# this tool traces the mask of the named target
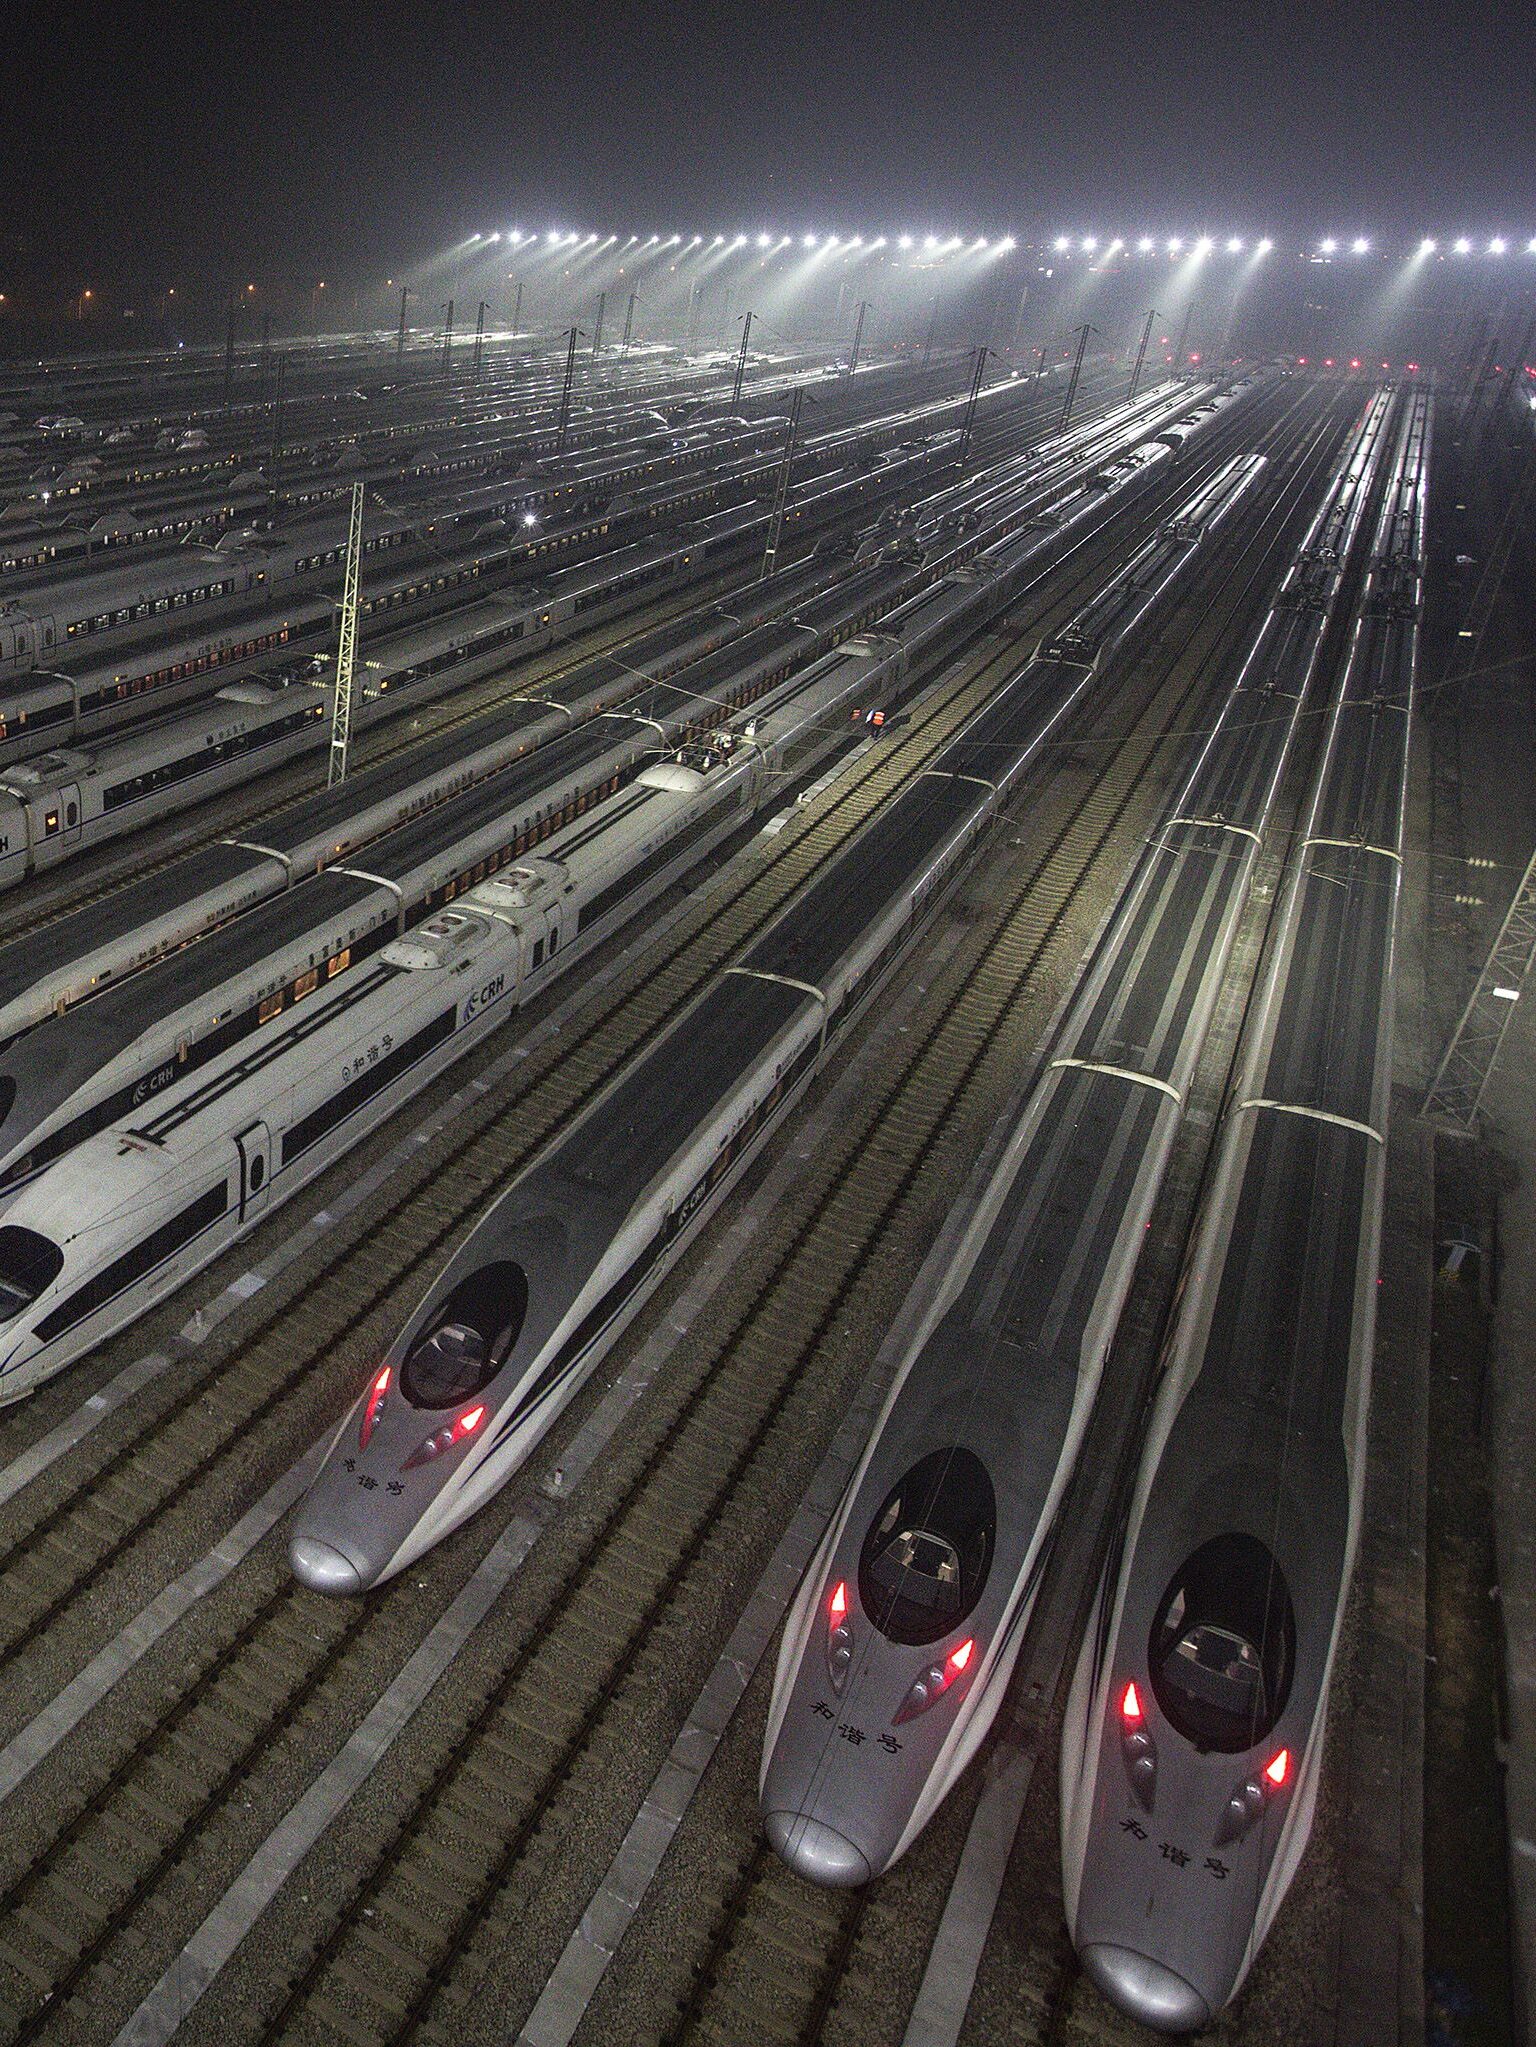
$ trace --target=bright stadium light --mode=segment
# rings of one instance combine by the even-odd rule
[[[807,234],[803,239],[803,246],[808,249],[814,249],[817,245],[817,237],[813,234]]]
[[[1176,236],[1170,238],[1167,245],[1168,253],[1176,256],[1182,251],[1184,244],[1182,238]]]
[[[760,233],[756,239],[756,246],[760,249],[766,249],[770,247],[772,242],[771,236],[766,233]]]

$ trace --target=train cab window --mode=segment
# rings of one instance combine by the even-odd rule
[[[1149,1642],[1149,1668],[1158,1705],[1173,1727],[1201,1751],[1236,1755],[1266,1738],[1287,1702],[1295,1660],[1295,1622],[1288,1590],[1272,1553],[1254,1537],[1232,1532],[1207,1542],[1182,1564],[1163,1597]]]
[[[414,1344],[401,1370],[400,1387],[414,1406],[429,1408],[450,1407],[483,1391],[504,1362],[522,1327],[528,1307],[528,1282],[522,1267],[510,1261],[497,1261],[478,1270],[456,1286],[437,1308],[426,1331]]]
[[[63,1250],[51,1240],[37,1232],[20,1226],[0,1226],[0,1320],[10,1319],[31,1303],[58,1275],[64,1264]]]
[[[969,1616],[984,1588],[996,1539],[996,1497],[987,1469],[972,1452],[958,1446],[932,1451],[912,1467],[887,1496],[864,1542],[858,1571],[861,1604],[877,1628],[891,1641],[914,1646],[934,1642]]]

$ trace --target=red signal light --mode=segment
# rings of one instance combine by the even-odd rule
[[[374,1428],[377,1415],[391,1382],[391,1370],[387,1365],[377,1375],[372,1383],[360,1432],[359,1448],[366,1448]]]
[[[1290,1757],[1288,1749],[1282,1748],[1264,1768],[1263,1775],[1268,1785],[1275,1789],[1283,1788],[1290,1773]]]

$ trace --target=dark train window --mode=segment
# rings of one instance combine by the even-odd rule
[[[1149,1642],[1149,1666],[1158,1706],[1174,1728],[1202,1752],[1239,1753],[1262,1741],[1277,1721],[1288,1697],[1295,1661],[1295,1621],[1288,1589],[1271,1551],[1254,1537],[1231,1532],[1205,1543],[1186,1560],[1165,1592]]]
[[[400,1385],[407,1399],[417,1407],[440,1408],[455,1405],[485,1389],[503,1364],[522,1327],[528,1304],[528,1283],[523,1268],[510,1261],[497,1261],[478,1270],[456,1286],[438,1308],[431,1327],[415,1344],[401,1370]]]
[[[30,1304],[58,1275],[64,1263],[62,1248],[39,1233],[19,1226],[0,1226],[0,1319],[9,1319]],[[14,1083],[9,1083],[14,1098]]]
[[[995,1543],[997,1502],[991,1480],[981,1461],[965,1448],[951,1447],[928,1453],[904,1475],[885,1500],[866,1538],[858,1565],[861,1603],[875,1625],[890,1641],[916,1646],[935,1641],[970,1615],[984,1587]]]

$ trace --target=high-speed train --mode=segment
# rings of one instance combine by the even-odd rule
[[[495,814],[520,817],[505,846],[509,858],[543,839],[637,763],[631,739],[666,746],[717,720],[721,707],[742,707],[939,576],[945,586],[901,610],[889,623],[908,660],[931,653],[951,620],[977,601],[960,569],[986,580],[996,566],[985,544],[1054,502],[1079,514],[1096,499],[1072,473],[1157,416],[1154,410],[1124,408],[1059,440],[1040,462],[1001,465],[1013,474],[1009,494],[994,495],[983,531],[918,569],[877,565],[847,574],[817,564],[780,574],[730,602],[671,622],[625,647],[622,657],[594,656],[544,697],[520,699],[262,820],[259,838],[206,848],[0,950],[0,1044],[140,969],[204,931],[289,890],[319,869],[348,867],[362,846],[490,775],[515,767],[518,779]],[[222,1022],[283,988],[285,968],[295,977],[364,940],[349,914],[334,932],[279,917],[232,995],[209,981],[210,1012]],[[426,913],[410,885],[434,862],[431,889],[467,884],[451,853],[465,832],[445,818],[441,832],[397,866],[374,847],[372,876],[382,891],[397,890],[401,919]],[[18,1074],[1,1144],[7,1171],[27,1156],[41,1115],[61,1107],[77,1062],[63,1055],[37,1069],[47,1077],[42,1098]],[[202,980],[201,965],[184,963],[174,1046],[183,1064],[207,1029],[186,1014]],[[141,1015],[102,1035],[120,1060],[140,1044]],[[878,679],[870,656],[847,651],[868,669],[872,702]],[[144,1075],[158,1069],[168,1047],[142,1065]],[[1062,535],[1053,512],[1040,530]],[[633,694],[634,675],[650,676],[650,685]],[[601,720],[594,735],[577,730]]]
[[[1028,663],[909,789],[893,800],[748,952],[710,983],[658,1043],[607,1087],[473,1227],[364,1388],[291,1524],[289,1561],[302,1582],[331,1595],[353,1594],[383,1582],[452,1531],[506,1483],[826,1059],[848,1025],[890,974],[956,875],[1063,705]]]
[[[1418,631],[1430,400],[1410,394],[1354,643],[1237,1068],[1126,1520],[1113,1543],[1072,1683],[1060,1760],[1067,1925],[1087,1973],[1123,2011],[1167,2033],[1199,2029],[1240,1989],[1302,1860],[1318,1799],[1329,1695],[1359,1531],[1391,1074],[1393,951]]]
[[[496,1028],[736,830],[781,779],[822,756],[844,731],[837,692],[800,692],[781,718],[760,714],[751,740],[725,733],[643,770],[622,794],[548,840],[542,851],[505,865],[363,960],[309,969],[300,995],[220,1057],[144,1092],[136,1113],[82,1138],[58,1161],[23,1184],[0,1221],[0,1276],[12,1251],[34,1275],[41,1240],[58,1250],[53,1273],[22,1318],[0,1327],[0,1402],[26,1393],[242,1235],[267,1207],[295,1192],[489,1031]],[[12,1050],[25,1053],[44,1039],[39,1031]],[[75,1021],[97,1032],[89,1007]]]
[[[877,638],[824,657],[759,708],[751,746],[737,766],[694,789],[632,791],[548,840],[541,863],[512,859],[504,820],[488,819],[468,891],[511,873],[500,895],[476,898],[490,915],[425,922],[360,961],[350,940],[263,995],[251,983],[274,968],[266,933],[227,984],[210,970],[196,994],[201,1034],[193,1044],[184,979],[249,936],[244,918],[174,962],[176,1004],[142,1014],[146,973],[124,985],[125,1013],[113,1015],[104,996],[18,1040],[7,1055],[8,1115],[0,1127],[13,1194],[0,1251],[45,1237],[59,1249],[57,1267],[12,1323],[0,1352],[0,1398],[20,1395],[137,1313],[251,1225],[275,1194],[297,1188],[503,1016],[664,887],[679,865],[698,860],[769,783],[755,761],[805,768],[848,732],[847,710],[872,684],[887,692],[919,645],[939,659],[1005,605],[1028,568],[1061,542],[1059,527],[1020,532],[991,551],[984,576],[965,569],[900,607]],[[328,872],[311,885],[355,892],[332,907],[341,917],[369,918],[375,945],[394,906],[373,871]],[[212,1189],[197,1185],[212,1157],[239,1159],[240,1188],[212,1215]],[[1067,524],[1088,520],[1104,503],[1100,494],[1068,485],[1079,506]],[[656,818],[667,803],[679,820],[658,845]],[[427,896],[429,910],[465,895],[456,885]],[[89,1314],[63,1316],[65,1296],[91,1303]],[[61,1204],[74,1204],[75,1226],[60,1240]],[[145,1071],[142,1054],[160,1043],[160,1064]],[[225,1008],[225,986],[238,988],[240,1002]],[[134,1180],[131,1197],[119,1202],[123,1177]]]
[[[522,1461],[800,1086],[821,1063],[852,1007],[879,981],[1041,741],[1092,679],[1087,667],[1064,689],[1058,664],[1029,661],[934,765],[688,1013],[665,1039],[581,1117],[478,1223],[370,1382],[295,1520],[289,1555],[299,1577],[324,1592],[356,1592],[392,1575],[482,1505]],[[478,1443],[417,1480],[386,1488],[382,1508],[356,1478],[407,1472],[437,1453],[411,1458],[435,1411],[469,1403],[477,1419],[466,1427],[463,1411],[437,1425],[446,1451],[485,1426]],[[1238,496],[1253,472],[1239,462],[1200,495],[1211,520]]]
[[[682,523],[682,537],[692,542],[715,518],[724,517],[743,493],[716,478],[658,488],[616,514],[601,508],[544,527],[514,529],[364,587],[360,605],[365,663],[372,663],[376,634],[391,624],[395,613],[430,619],[451,611],[464,621],[457,654],[443,650],[442,659],[487,658],[514,640],[535,644],[597,599],[574,589],[567,604],[559,591],[524,584],[510,612],[497,602],[510,593],[501,586],[519,568],[548,584],[572,573],[561,560],[574,548],[598,557],[578,563],[593,578],[592,588],[612,582],[617,559],[627,548],[607,541],[611,525],[647,529]],[[330,595],[302,591],[290,582],[278,598],[281,609],[216,621],[176,639],[161,638],[89,660],[72,660],[69,669],[15,677],[7,684],[0,665],[0,760],[46,744],[72,743],[143,717],[147,699],[168,705],[213,687],[211,679],[236,664],[289,659],[328,636],[335,625]],[[824,471],[798,490],[785,522],[790,529],[812,529],[862,498],[878,499],[933,464],[933,451],[895,448],[868,465]],[[399,687],[401,676],[415,681],[421,665],[407,656],[398,667],[377,674],[366,664],[361,675],[365,693]],[[632,587],[652,572],[638,558],[654,549],[661,556],[678,551],[671,541],[635,539]],[[771,515],[767,504],[736,507],[744,522],[730,530],[763,530]],[[0,654],[10,629],[29,641],[32,630],[20,612],[0,612]],[[477,587],[496,588],[496,596],[474,600]],[[729,502],[724,515],[709,511],[722,496]]]
[[[1047,1053],[1038,1079],[941,1271],[920,1280],[922,1308],[876,1428],[808,1569],[785,1625],[768,1715],[759,1798],[770,1843],[805,1878],[831,1886],[862,1885],[902,1856],[985,1738],[1012,1675],[1109,1349],[1212,1015],[1337,581],[1318,591],[1304,547],[1251,649],[1215,728],[1149,845]],[[1360,425],[1312,537],[1334,516],[1357,521],[1379,450],[1385,406],[1377,405]],[[1303,582],[1322,609],[1291,602]],[[1065,633],[1080,663],[1090,649]]]

